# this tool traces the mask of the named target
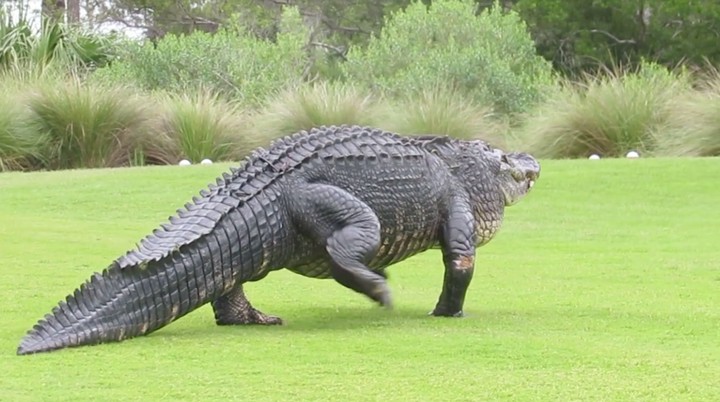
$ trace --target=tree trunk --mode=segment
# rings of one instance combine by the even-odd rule
[[[67,0],[67,22],[72,25],[76,25],[80,23],[80,0]]]
[[[65,0],[42,0],[42,5],[41,10],[43,19],[48,21],[59,22],[63,22],[64,18],[65,4]]]

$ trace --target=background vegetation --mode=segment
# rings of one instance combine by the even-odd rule
[[[64,10],[45,2],[42,18],[36,19],[20,7],[24,2],[6,2],[0,23],[0,170],[31,170],[175,163],[181,159],[238,160],[254,147],[267,144],[270,139],[321,124],[365,124],[409,134],[430,133],[484,139],[498,146],[527,150],[545,158],[577,158],[595,153],[613,157],[635,149],[644,155],[712,156],[720,154],[719,75],[714,68],[715,54],[705,36],[693,34],[713,27],[720,17],[713,2],[620,2],[584,3],[523,0],[488,3],[468,0],[378,1],[346,8],[333,0],[274,2],[205,2],[157,0],[139,2],[124,0],[111,3],[131,13],[118,14],[109,9],[85,9],[82,20],[72,17],[73,1]],[[97,33],[108,22],[145,30],[144,37]],[[673,36],[657,28],[671,23]]]

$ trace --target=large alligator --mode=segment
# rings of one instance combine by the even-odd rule
[[[240,169],[232,169],[159,228],[102,272],[92,277],[29,331],[17,349],[17,354],[28,354],[69,347],[117,341],[153,332],[210,301],[218,325],[247,324],[280,324],[281,319],[255,310],[243,294],[243,283],[260,279],[275,269],[286,268],[307,277],[331,278],[385,306],[392,306],[384,268],[432,247],[441,248],[445,270],[442,292],[431,315],[440,316],[460,316],[473,271],[476,246],[489,242],[501,225],[504,209],[526,194],[539,176],[540,165],[526,153],[504,153],[480,141],[465,141],[439,136],[405,137],[375,129],[355,126],[331,126],[304,131],[276,141],[267,149],[256,149]]]

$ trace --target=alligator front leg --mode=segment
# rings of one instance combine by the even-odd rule
[[[465,197],[455,197],[451,203],[445,219],[441,242],[445,272],[442,292],[435,308],[430,314],[437,316],[447,316],[460,317],[464,315],[462,310],[466,293],[474,272],[475,246],[475,239],[474,220],[471,208]]]
[[[217,325],[242,325],[251,324],[274,325],[281,325],[282,321],[279,317],[267,315],[254,308],[247,299],[243,290],[242,285],[236,285],[232,290],[212,301],[212,305]]]

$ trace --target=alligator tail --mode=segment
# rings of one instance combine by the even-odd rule
[[[22,340],[17,350],[17,355],[22,355],[48,351],[62,348],[118,341],[147,334],[160,328],[206,303],[233,285],[233,279],[227,275],[222,275],[222,267],[213,266],[213,257],[202,262],[193,260],[188,253],[176,251],[165,258],[131,267],[122,268],[115,262],[101,274],[97,273],[77,289],[34,326]]]
[[[120,257],[101,273],[97,273],[77,289],[34,326],[22,340],[16,352],[23,355],[76,346],[118,341],[150,333],[231,290],[236,283],[241,283],[255,276],[262,267],[268,267],[265,256],[272,254],[266,249],[274,244],[273,228],[279,227],[280,207],[264,194],[275,194],[268,190],[263,194],[245,197],[242,201],[218,187],[211,187],[210,191],[201,192],[202,198],[195,198],[160,228],[141,241],[137,248]],[[232,178],[224,175],[218,182],[219,187]]]

